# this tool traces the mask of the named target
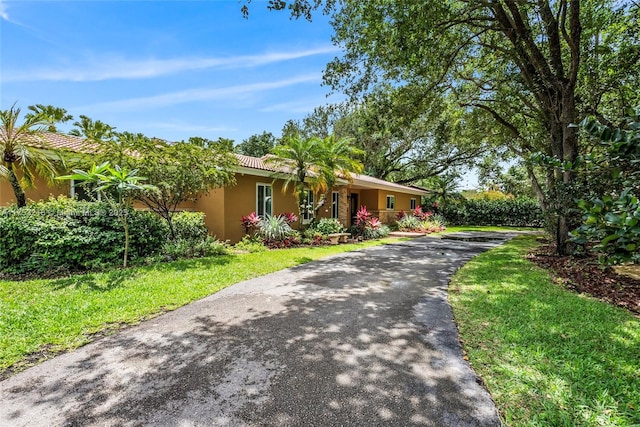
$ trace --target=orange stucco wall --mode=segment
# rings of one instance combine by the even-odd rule
[[[286,193],[282,193],[282,181],[278,180],[274,182],[272,178],[237,174],[236,179],[236,185],[222,189],[217,189],[198,199],[194,208],[205,213],[205,220],[211,234],[222,240],[229,240],[234,243],[242,239],[245,233],[241,223],[241,217],[256,211],[257,183],[272,185],[273,191],[273,214],[277,215],[287,212],[297,213],[298,211],[296,199],[291,190]]]
[[[35,188],[24,189],[27,199],[35,201],[47,199],[51,196],[56,197],[60,195],[64,195],[68,196],[70,185],[68,181],[63,181],[51,183],[40,177],[36,177]],[[16,203],[16,199],[12,188],[10,184],[7,180],[3,179],[0,182],[0,206],[7,206]]]
[[[366,206],[368,211],[374,216],[379,218],[383,223],[392,223],[396,218],[398,212],[402,210],[406,211],[410,210],[410,200],[415,197],[416,203],[419,206],[421,197],[415,193],[415,195],[386,190],[368,189],[362,189],[360,190],[351,190],[351,193],[355,193],[359,194],[359,206]],[[386,210],[386,200],[387,196],[395,196],[395,206],[393,210]]]

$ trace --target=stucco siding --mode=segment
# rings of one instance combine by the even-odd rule
[[[56,197],[62,195],[69,196],[69,192],[70,185],[68,181],[55,181],[52,183],[41,177],[37,176],[35,182],[35,188],[31,188],[25,189],[25,192],[27,200],[38,201],[47,199],[51,196]],[[12,188],[10,184],[5,178],[0,181],[0,206],[7,206],[16,203],[16,199]]]

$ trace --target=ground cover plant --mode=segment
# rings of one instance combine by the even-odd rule
[[[497,404],[506,426],[634,426],[640,424],[640,319],[628,311],[568,290],[552,280],[548,272],[531,263],[525,256],[537,245],[534,236],[524,236],[476,257],[453,277],[450,287],[450,298],[465,350],[475,370],[482,378]]]
[[[92,340],[96,336],[128,324],[133,324],[214,293],[234,283],[338,253],[381,244],[385,242],[375,241],[355,244],[298,248],[226,255],[178,261],[106,272],[80,275],[56,279],[21,281],[0,281],[0,379],[31,364],[50,357],[56,353],[75,348]]]

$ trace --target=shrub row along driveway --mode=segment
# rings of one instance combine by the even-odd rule
[[[499,419],[492,401],[462,357],[452,316],[446,297],[446,285],[451,274],[474,255],[500,242],[471,242],[422,238],[407,242],[370,248],[321,260],[238,284],[214,295],[41,364],[0,383],[0,426],[42,425],[112,425],[223,426],[254,425],[376,425],[499,426]]]

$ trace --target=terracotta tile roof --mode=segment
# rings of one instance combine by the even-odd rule
[[[239,161],[240,165],[248,168],[261,170],[268,171],[274,171],[274,168],[267,165],[264,160],[267,156],[260,158],[238,154],[235,154]]]
[[[351,185],[355,188],[374,188],[391,190],[395,190],[400,192],[416,194],[428,194],[424,189],[394,183],[362,174],[352,174],[353,181]],[[236,154],[241,166],[252,169],[274,172],[275,170],[273,166],[268,165],[265,161],[268,155],[261,158],[237,154]]]
[[[47,132],[41,133],[41,138],[34,136],[29,137],[26,144],[37,148],[59,150],[81,153],[93,153],[97,152],[97,146],[89,143],[83,138],[75,136],[57,133]],[[4,130],[0,129],[0,135],[4,136],[5,134]]]

